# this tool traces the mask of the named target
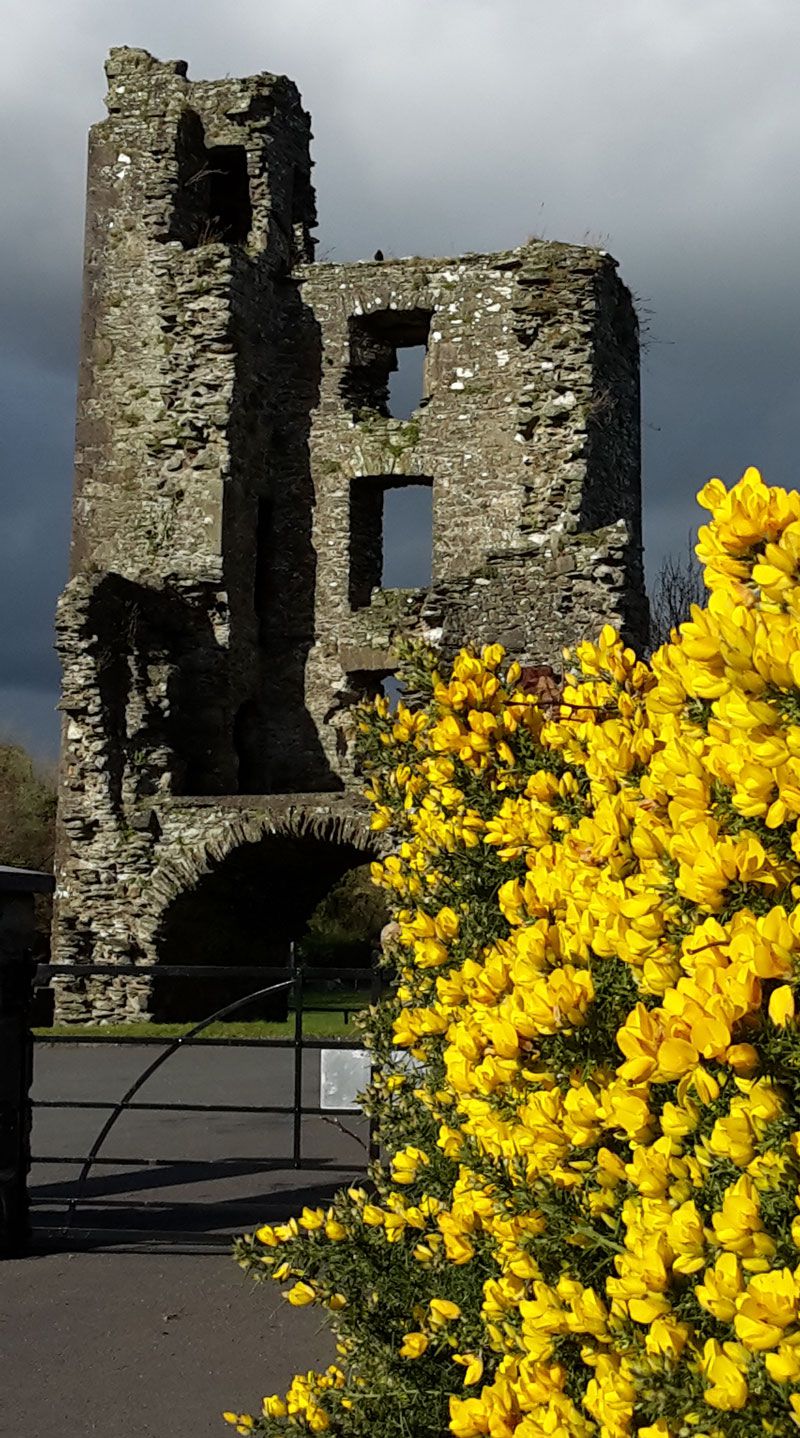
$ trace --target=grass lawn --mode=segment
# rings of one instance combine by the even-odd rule
[[[370,996],[362,991],[339,990],[334,992],[306,989],[303,1034],[310,1038],[337,1038],[356,1037],[356,1031],[351,1019],[352,1012],[368,1004]],[[120,1038],[162,1038],[173,1039],[186,1032],[193,1026],[189,1023],[168,1023],[133,1022],[123,1024],[95,1025],[57,1024],[47,1028],[34,1028],[35,1037],[45,1040],[49,1037],[71,1036],[110,1041]],[[249,1039],[278,1038],[289,1039],[294,1036],[295,1013],[291,1012],[286,1022],[234,1020],[212,1024],[198,1038],[244,1038]],[[345,1006],[349,1010],[345,1019]]]

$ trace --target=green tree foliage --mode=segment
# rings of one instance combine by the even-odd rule
[[[42,766],[38,765],[21,746],[8,742],[0,744],[0,864],[52,872],[55,842],[56,789],[53,776]],[[37,956],[44,957],[48,948],[52,900],[43,896],[37,899]]]
[[[55,825],[56,793],[53,779],[21,746],[4,742],[0,747],[0,864],[51,871],[53,864]]]
[[[389,919],[389,908],[384,894],[376,888],[370,877],[370,865],[364,865],[349,871],[320,903],[309,921],[307,933],[301,942],[302,953],[308,963],[345,967],[366,966],[379,943],[381,930]]]

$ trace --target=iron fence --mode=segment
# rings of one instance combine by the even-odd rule
[[[337,1005],[335,992],[326,1005],[307,1003],[309,986],[325,982],[347,983],[364,987],[365,1006],[379,996],[381,985],[376,969],[363,967],[333,969],[302,964],[293,947],[290,965],[282,968],[226,965],[155,965],[150,969],[132,965],[40,965],[37,983],[59,978],[148,976],[189,981],[196,979],[260,980],[262,986],[222,1007],[175,1037],[104,1035],[102,1025],[92,1032],[41,1034],[35,1038],[34,1058],[39,1045],[128,1045],[156,1047],[161,1051],[144,1068],[120,1099],[35,1098],[32,1102],[33,1113],[50,1110],[98,1112],[107,1115],[87,1153],[72,1155],[33,1152],[32,1165],[79,1167],[78,1179],[66,1183],[61,1202],[67,1213],[61,1231],[70,1228],[85,1199],[87,1181],[93,1168],[159,1167],[175,1161],[151,1156],[127,1157],[109,1156],[102,1151],[113,1128],[124,1113],[279,1116],[291,1118],[291,1152],[263,1160],[263,1169],[321,1169],[320,1157],[308,1157],[303,1148],[303,1121],[312,1117],[338,1122],[345,1116],[353,1117],[354,1109],[304,1102],[304,1056],[311,1051],[363,1051],[364,1045],[357,1037],[311,1037],[306,1032],[306,1016],[320,1012],[352,1014],[355,1006],[349,994]],[[177,1051],[192,1046],[207,1048],[286,1050],[292,1051],[291,1103],[272,1104],[151,1101],[136,1098],[143,1086]],[[281,993],[289,995],[289,1036],[203,1036],[205,1030],[264,997]],[[184,1168],[213,1166],[222,1175],[230,1165],[260,1160],[187,1160],[179,1160]],[[356,1164],[324,1161],[325,1173],[353,1173]],[[368,1157],[375,1157],[375,1141],[371,1121],[365,1146]],[[152,1200],[141,1200],[136,1208],[158,1207]],[[46,1203],[59,1202],[50,1192]]]

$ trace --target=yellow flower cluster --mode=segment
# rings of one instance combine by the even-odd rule
[[[374,1195],[360,1190],[318,1221],[313,1244],[362,1252],[367,1229],[426,1293],[387,1338],[386,1393],[424,1366],[428,1394],[439,1372],[445,1420],[456,1438],[755,1438],[800,1430],[800,1030],[794,1016],[800,954],[800,495],[770,488],[750,469],[730,492],[714,479],[699,496],[713,516],[698,540],[710,599],[646,665],[609,629],[576,649],[559,701],[543,705],[499,647],[462,652],[423,708],[380,706],[364,732],[375,828],[391,830],[397,843],[373,876],[393,896],[399,928],[399,981],[391,1042],[421,1065],[383,1080],[386,1104],[405,1114],[406,1142],[396,1145]],[[359,1331],[352,1318],[343,1352],[345,1405],[327,1406],[313,1383],[310,1413],[335,1414],[336,1432],[359,1434]],[[279,1263],[272,1242],[294,1244],[298,1230],[256,1242],[249,1256],[285,1278],[294,1260]],[[300,1277],[299,1288],[331,1307],[333,1283]]]
[[[275,1420],[287,1419],[305,1431],[317,1433],[326,1431],[331,1425],[326,1409],[321,1405],[327,1394],[344,1389],[345,1375],[337,1365],[330,1365],[323,1375],[312,1371],[294,1377],[285,1398],[273,1395],[263,1398],[260,1419]],[[253,1434],[261,1424],[258,1418],[246,1413],[224,1412],[223,1417],[239,1434]]]

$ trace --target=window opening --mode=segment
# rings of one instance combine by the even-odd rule
[[[350,602],[353,609],[368,606],[375,588],[423,588],[431,584],[433,515],[432,506],[432,481],[424,476],[400,480],[394,475],[358,477],[352,481],[350,492]]]
[[[246,150],[240,146],[217,146],[207,150],[209,179],[209,227],[215,238],[226,243],[245,243],[252,225],[252,205],[250,195]]]
[[[425,401],[425,362],[427,350],[424,344],[398,348],[396,355],[396,367],[390,375],[388,389],[388,406],[390,417],[402,420],[409,419]]]
[[[349,363],[342,380],[342,395],[357,420],[370,413],[389,418],[407,419],[426,401],[424,379],[425,358],[432,314],[429,310],[415,309],[406,311],[384,310],[367,315],[351,316],[349,323]]]
[[[405,690],[396,674],[390,674],[385,677],[382,682],[381,687],[384,697],[388,700],[390,712],[393,713],[397,710],[398,704],[405,695]]]
[[[386,695],[386,685],[393,680],[393,671],[370,670],[349,671],[347,675],[348,685],[348,703],[355,703],[365,701],[373,701],[381,695]]]
[[[310,173],[296,166],[293,172],[291,202],[291,219],[293,258],[295,262],[313,261],[316,241],[310,233],[316,223],[316,212],[314,191],[311,182]]]
[[[384,496],[382,588],[418,588],[430,586],[431,581],[432,555],[432,486],[428,483],[415,483],[404,487],[387,490]]]
[[[253,220],[246,151],[242,146],[206,146],[202,121],[194,111],[185,110],[179,122],[176,141],[177,183],[172,214],[166,239],[178,239],[187,250],[211,243],[243,244],[248,238]]]

